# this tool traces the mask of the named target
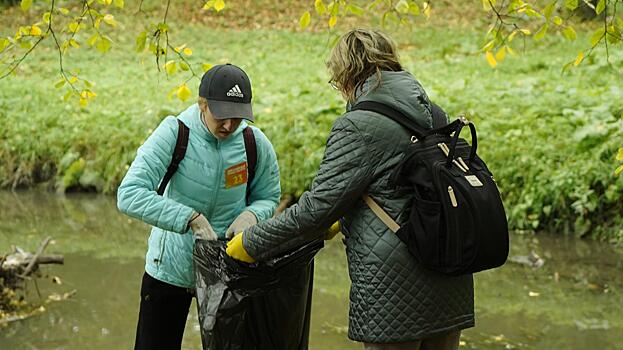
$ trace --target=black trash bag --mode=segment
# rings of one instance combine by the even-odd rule
[[[202,340],[203,350],[308,350],[313,274],[313,257],[324,245],[324,241],[314,241],[276,258],[253,264],[249,264],[233,259],[226,254],[226,241],[197,240],[195,244],[194,257],[198,309]]]

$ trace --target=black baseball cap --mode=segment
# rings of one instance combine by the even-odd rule
[[[199,89],[199,96],[207,99],[209,110],[215,119],[243,118],[253,122],[254,120],[251,103],[252,96],[251,85],[250,81],[246,73],[240,68],[227,62],[227,64],[214,66],[205,73],[202,78]]]

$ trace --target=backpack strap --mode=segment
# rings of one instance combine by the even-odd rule
[[[184,159],[187,148],[189,136],[189,128],[179,119],[177,119],[178,125],[178,130],[175,148],[172,157],[172,159],[164,176],[157,190],[158,195],[163,195],[165,189],[172,177],[175,172],[176,172],[181,161]]]
[[[410,118],[400,111],[391,106],[379,102],[371,101],[364,101],[356,104],[351,110],[364,110],[373,111],[383,115],[395,121],[407,129],[413,132],[418,139],[422,139],[428,134],[428,130],[425,129],[418,125]],[[431,111],[433,124],[433,128],[436,129],[444,126],[448,124],[447,114],[437,105],[431,102]]]
[[[368,194],[364,194],[363,197],[364,200],[369,207],[374,213],[392,232],[396,233],[401,227],[391,218],[388,213],[381,208]]]
[[[250,205],[250,201],[251,185],[255,176],[256,167],[257,159],[257,149],[255,137],[253,131],[251,127],[247,127],[243,130],[243,134],[247,159],[247,168],[248,174],[247,181],[246,194],[246,198],[247,206]]]

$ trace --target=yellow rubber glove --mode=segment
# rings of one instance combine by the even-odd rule
[[[254,263],[256,260],[248,254],[243,245],[242,237],[243,238],[242,232],[238,232],[227,244],[226,252],[229,256],[237,260],[249,263]]]
[[[330,240],[334,238],[336,234],[340,232],[340,226],[339,221],[336,221],[325,233],[324,241],[325,240]]]

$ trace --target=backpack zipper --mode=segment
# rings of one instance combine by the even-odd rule
[[[453,188],[450,186],[448,186],[448,192],[451,202],[452,206],[456,208],[457,206],[458,208],[458,204]]]

